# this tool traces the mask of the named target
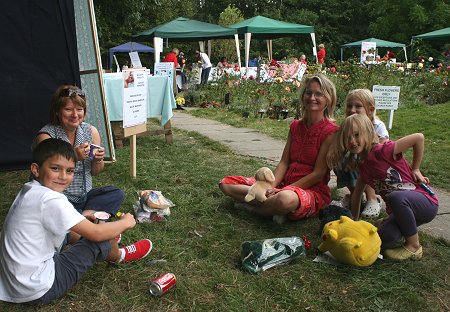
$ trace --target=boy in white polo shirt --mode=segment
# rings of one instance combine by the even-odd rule
[[[124,248],[119,248],[116,238],[119,234],[135,226],[136,222],[131,213],[124,214],[118,221],[95,224],[77,212],[61,192],[71,184],[73,177],[76,157],[72,145],[59,139],[48,139],[43,141],[34,149],[31,170],[33,180],[25,184],[14,201],[5,219],[0,238],[0,300],[19,303],[49,303],[67,292],[98,259],[117,263],[135,261],[148,255],[152,248],[151,240],[142,240]],[[83,237],[68,249],[61,251],[67,236],[71,230]]]

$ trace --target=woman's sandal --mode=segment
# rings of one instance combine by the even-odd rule
[[[362,217],[369,218],[375,218],[379,216],[381,212],[385,212],[386,211],[386,207],[385,203],[381,197],[380,195],[376,195],[376,197],[377,201],[367,201],[364,209],[362,213],[361,214]]]
[[[361,214],[361,217],[368,218],[374,218],[378,217],[381,211],[381,205],[379,201],[367,201],[364,209]]]
[[[402,246],[394,249],[386,249],[384,252],[384,256],[388,259],[394,260],[401,261],[409,259],[414,260],[419,260],[421,259],[423,255],[423,250],[421,245],[415,252],[409,251],[406,247]]]

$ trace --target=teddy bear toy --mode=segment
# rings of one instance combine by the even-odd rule
[[[364,266],[369,266],[375,262],[380,252],[381,240],[377,232],[377,228],[373,225],[365,221],[355,221],[346,216],[341,216],[339,220],[330,222],[325,225],[322,234],[322,242],[317,248],[322,252],[328,251],[340,262],[346,264],[363,267]]]
[[[256,181],[249,189],[247,194],[244,199],[247,203],[255,199],[260,202],[264,202],[267,199],[266,194],[267,190],[273,187],[272,184],[275,180],[274,175],[270,168],[265,167],[261,167],[263,168],[258,169],[255,175]]]

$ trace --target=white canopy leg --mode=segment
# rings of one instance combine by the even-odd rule
[[[200,52],[205,52],[205,42],[203,41],[199,41],[199,46]]]
[[[208,55],[211,59],[212,44],[212,40],[208,40],[207,42],[208,46]]]
[[[248,70],[249,58],[249,54],[251,38],[251,33],[245,33],[245,62],[246,72],[246,74]]]
[[[268,57],[269,61],[272,61],[272,40],[266,40],[267,48]]]
[[[313,45],[313,55],[314,55],[316,59],[316,63],[318,63],[317,50],[315,37],[315,33],[311,33],[311,35],[310,33]]]
[[[241,68],[241,61],[240,48],[238,34],[235,34],[234,37],[235,37],[235,41],[237,56],[238,60],[239,68]]]
[[[160,62],[160,58],[161,48],[162,38],[158,37],[154,37],[153,39],[154,49],[154,62],[156,63]]]

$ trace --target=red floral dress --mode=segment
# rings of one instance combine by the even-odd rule
[[[334,133],[338,130],[338,126],[328,119],[323,120],[308,128],[303,120],[295,120],[290,127],[291,138],[290,153],[289,152],[290,164],[283,180],[278,187],[284,190],[292,190],[298,195],[300,202],[300,206],[288,215],[292,219],[299,219],[316,215],[322,207],[330,203],[331,199],[331,194],[328,185],[330,178],[330,172],[329,170],[320,182],[310,188],[305,190],[295,186],[289,186],[293,183],[312,172],[321,146],[328,136]],[[255,182],[255,178],[251,177],[235,176],[229,176],[222,179],[220,183],[231,184],[238,184],[251,185]]]

